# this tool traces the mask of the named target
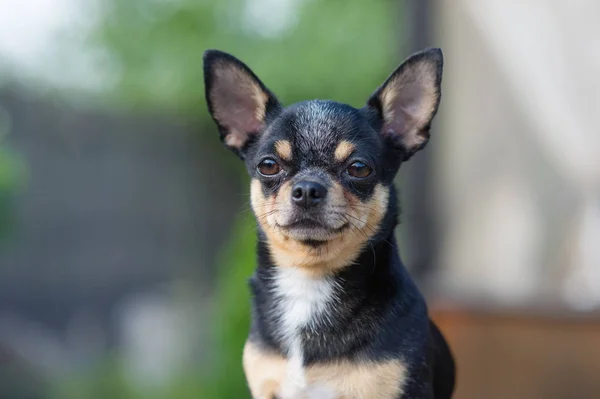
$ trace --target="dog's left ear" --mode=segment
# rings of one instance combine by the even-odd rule
[[[443,57],[440,49],[427,49],[412,55],[394,71],[382,85],[372,94],[367,103],[367,107],[376,112],[381,122],[381,134],[405,153],[405,160],[424,147],[429,138],[429,130],[431,122],[437,111],[441,95],[441,86],[443,63]]]
[[[239,156],[243,159],[248,148],[263,131],[269,118],[274,116],[281,108],[280,104],[275,97],[246,65],[232,55],[216,50],[207,50],[204,54],[204,74],[206,97],[208,108],[219,129],[222,141]]]

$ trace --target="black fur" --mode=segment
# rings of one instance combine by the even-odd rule
[[[251,177],[262,179],[267,197],[276,192],[281,181],[292,176],[302,176],[309,172],[315,177],[320,177],[327,181],[323,173],[329,173],[339,178],[344,187],[363,200],[369,199],[376,182],[383,180],[390,183],[395,173],[389,173],[395,166],[395,156],[386,157],[393,163],[384,162],[378,163],[376,159],[384,155],[384,148],[364,114],[366,110],[358,110],[346,105],[331,101],[313,100],[292,105],[281,112],[278,116],[267,128],[256,145],[247,149],[246,166]],[[376,167],[375,172],[372,177],[364,181],[353,179],[343,173],[348,166],[346,162],[338,163],[332,157],[338,142],[343,139],[361,142],[352,160],[360,159]],[[256,170],[257,160],[273,156],[274,143],[282,138],[292,142],[293,162],[278,161],[287,166],[286,173],[275,179],[261,177]]]
[[[400,144],[398,138],[382,134],[383,110],[379,96],[386,83],[373,94],[364,108],[358,109],[332,101],[307,101],[283,108],[273,95],[243,63],[228,54],[210,50],[205,56],[205,77],[209,111],[214,109],[209,93],[213,85],[215,61],[231,62],[250,75],[268,96],[264,128],[259,132],[248,132],[251,137],[242,148],[235,151],[244,159],[250,177],[261,181],[263,193],[268,197],[277,192],[284,181],[310,177],[327,183],[335,180],[348,192],[365,202],[371,198],[377,184],[389,189],[390,197],[384,218],[356,260],[330,277],[335,283],[337,299],[329,311],[327,320],[322,320],[302,330],[301,339],[305,365],[339,359],[379,361],[389,359],[400,359],[409,369],[402,399],[450,399],[454,388],[455,369],[451,353],[441,333],[429,318],[425,301],[402,263],[394,237],[394,229],[397,224],[398,205],[393,180],[401,164],[420,148],[407,149]],[[258,266],[250,282],[253,295],[252,322],[249,339],[285,356],[288,350],[278,331],[282,315],[275,312],[274,277],[278,267],[274,263],[263,231],[259,227]],[[432,62],[437,66],[435,79],[438,89],[441,82],[441,51],[429,50],[412,57],[392,74],[390,78],[419,62]],[[273,177],[266,177],[257,172],[257,166],[265,157],[274,158],[282,165],[283,172]],[[348,162],[361,161],[374,170],[368,178],[358,179],[347,174]],[[334,159],[333,154],[341,139],[355,144],[355,150],[348,160],[339,162]],[[275,141],[288,140],[293,151],[292,160],[288,162],[278,158],[274,150]],[[306,245],[318,248],[322,243],[316,240],[307,240]],[[428,138],[429,122],[421,132]],[[222,139],[228,132],[219,125]],[[438,96],[430,121],[435,114],[439,100]]]

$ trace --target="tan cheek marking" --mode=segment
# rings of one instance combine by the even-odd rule
[[[355,149],[355,145],[349,142],[350,141],[342,140],[338,145],[335,150],[334,155],[336,161],[341,162],[345,161]]]
[[[277,208],[278,212],[284,213],[289,212],[292,206],[291,199],[292,183],[289,181],[285,181],[281,186],[278,191],[276,196],[273,200],[273,206]]]
[[[259,223],[266,235],[270,251],[277,266],[284,267],[297,267],[301,268],[311,275],[320,276],[330,274],[341,268],[350,264],[357,258],[367,242],[376,232],[387,209],[389,194],[389,188],[379,185],[375,189],[372,198],[366,203],[362,203],[359,199],[347,193],[339,183],[334,183],[330,190],[330,201],[335,205],[347,204],[348,220],[352,226],[323,246],[315,248],[294,240],[285,235],[275,225],[278,213],[275,209],[285,212],[286,206],[290,206],[289,201],[291,186],[290,182],[285,182],[280,189],[276,197],[265,198],[259,181],[255,179],[251,184],[251,204]]]
[[[261,186],[260,181],[254,178],[251,183],[251,205],[256,217],[258,221],[262,226],[266,221],[266,216],[270,213],[271,207],[269,203],[263,194]]]
[[[389,194],[389,189],[381,185],[376,187],[374,194],[370,201],[364,205],[356,198],[350,202],[348,219],[352,226],[342,234],[332,239],[324,246],[315,248],[308,246],[284,236],[281,232],[269,227],[264,228],[268,239],[268,243],[276,264],[281,267],[297,267],[301,268],[311,275],[320,276],[330,274],[341,268],[350,264],[357,258],[366,243],[377,230],[382,219],[386,212]],[[343,188],[335,182],[330,191],[331,197],[335,197],[337,202],[344,197]],[[355,203],[353,210],[351,203]]]
[[[277,154],[280,158],[286,161],[291,161],[292,159],[292,148],[291,143],[287,140],[279,140],[277,141],[276,141],[274,146]]]
[[[326,262],[325,270],[329,272],[337,270],[342,267],[347,266],[355,260],[363,249],[369,239],[376,233],[383,218],[386,212],[389,196],[389,188],[379,185],[375,189],[372,197],[368,202],[364,204],[357,198],[350,194],[347,202],[348,206],[348,221],[351,226],[344,234],[328,243],[326,250],[322,253],[328,257],[322,261]],[[343,190],[340,185],[340,190]]]
[[[391,360],[386,362],[376,363],[353,363],[345,361],[335,363],[317,364],[306,369],[306,377],[308,384],[322,384],[334,390],[342,398],[363,398],[386,399],[396,399],[402,394],[407,375],[407,368],[400,360]]]
[[[389,188],[385,188],[379,184],[376,188],[372,198],[365,206],[372,209],[370,213],[367,218],[366,225],[369,230],[369,235],[372,236],[377,230],[382,220],[385,215],[389,201]],[[361,203],[358,207],[362,207]]]
[[[291,182],[285,182],[279,189],[276,197],[270,198],[265,198],[262,193],[260,182],[254,179],[251,184],[251,200],[252,206],[259,223],[263,230],[267,238],[267,243],[276,264],[281,267],[302,267],[307,265],[311,265],[320,260],[319,251],[315,251],[312,247],[302,244],[294,240],[283,234],[275,225],[278,212],[274,212],[275,208],[285,213],[285,209],[291,205],[289,200],[291,193]]]
[[[275,399],[286,376],[287,360],[280,355],[268,352],[262,349],[248,340],[244,348],[243,361],[243,366],[247,381],[253,398]]]
[[[255,179],[251,183],[251,205],[254,212],[260,225],[267,236],[269,245],[272,252],[274,252],[274,256],[278,253],[285,250],[284,247],[290,239],[279,231],[276,227],[277,214],[276,209],[285,212],[286,200],[291,194],[291,186],[290,182],[285,182],[278,191],[277,196],[266,198],[263,194],[261,184],[259,180]]]

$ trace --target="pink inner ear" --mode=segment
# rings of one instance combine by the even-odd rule
[[[240,148],[245,144],[248,139],[249,135],[259,132],[263,127],[266,103],[268,99],[267,95],[253,78],[244,72],[233,66],[224,66],[217,74],[213,88],[210,95],[213,106],[213,114],[215,118],[227,131],[225,138],[226,144],[233,147]]]
[[[405,148],[410,150],[419,147],[428,139],[428,132],[423,131],[430,122],[435,112],[438,97],[438,93],[435,84],[435,70],[430,69],[428,65],[418,65],[415,70],[406,71],[401,75],[390,81],[381,94],[384,118],[384,134],[391,136],[396,136]]]

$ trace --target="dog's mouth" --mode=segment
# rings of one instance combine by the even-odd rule
[[[338,236],[348,227],[347,223],[337,227],[332,227],[313,219],[301,219],[285,225],[280,225],[278,226],[284,234],[296,240],[311,246],[317,247]]]

